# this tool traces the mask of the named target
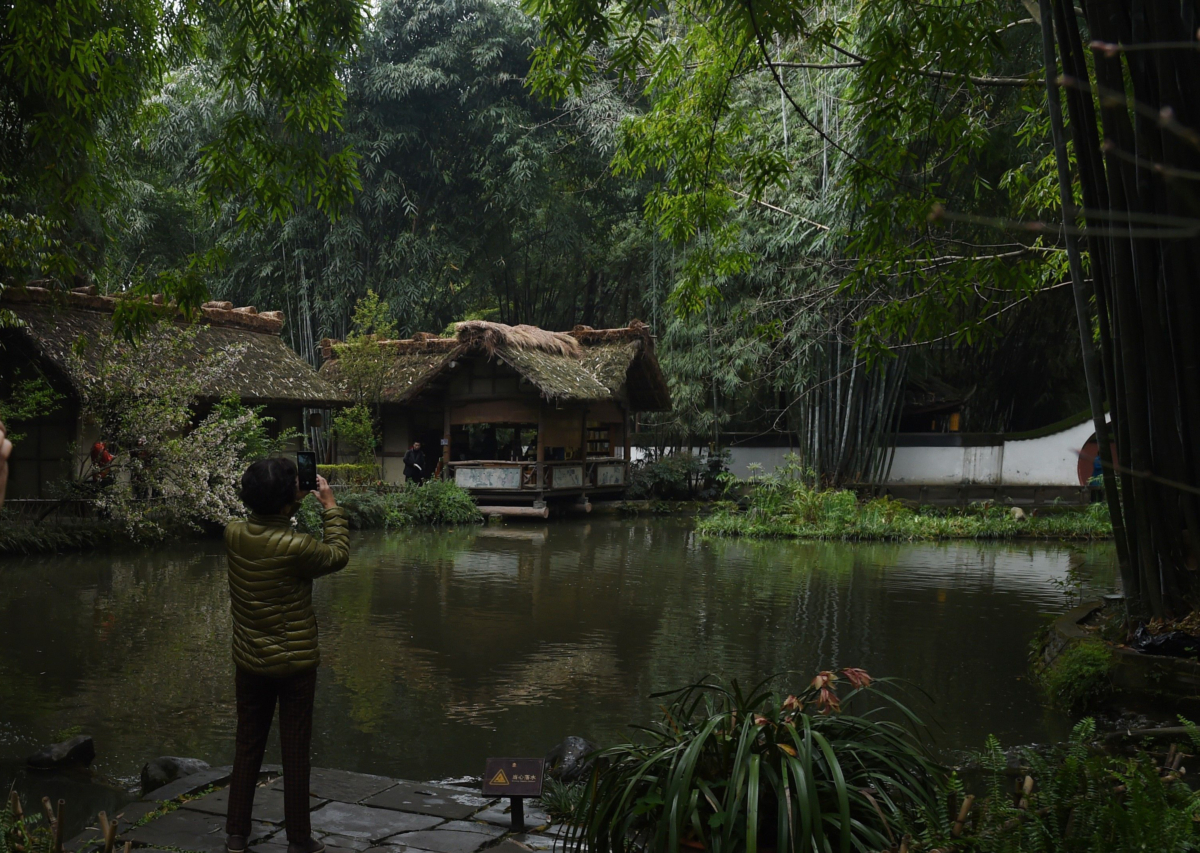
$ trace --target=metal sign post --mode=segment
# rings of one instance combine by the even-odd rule
[[[524,831],[524,798],[529,797],[539,797],[542,792],[544,769],[544,760],[540,758],[488,758],[486,764],[483,780],[482,792],[486,796],[505,796],[510,798],[511,830],[518,832]]]

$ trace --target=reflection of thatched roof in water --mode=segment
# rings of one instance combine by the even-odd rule
[[[234,309],[231,303],[207,302],[196,325],[195,350],[197,355],[212,350],[244,349],[243,354],[215,387],[203,388],[204,399],[213,400],[232,394],[247,403],[321,406],[343,404],[345,395],[319,375],[279,337],[284,322],[280,312],[257,313],[253,308]],[[23,327],[5,330],[5,340],[47,361],[69,381],[68,363],[72,349],[79,339],[97,340],[112,333],[112,315],[117,299],[78,292],[62,292],[30,287],[4,291],[2,305],[24,323]],[[164,306],[160,311],[167,316],[171,310]]]
[[[501,360],[533,385],[547,400],[562,402],[617,400],[627,397],[632,408],[641,411],[668,410],[671,404],[668,387],[655,355],[653,339],[645,325],[635,320],[626,328],[597,330],[581,325],[569,332],[552,332],[526,325],[514,326],[478,321],[459,323],[455,337],[443,338],[422,332],[407,340],[380,342],[380,346],[396,354],[386,382],[385,398],[386,402],[410,402],[463,356],[480,355]],[[337,341],[322,341],[323,363],[320,374],[334,382],[338,381]]]

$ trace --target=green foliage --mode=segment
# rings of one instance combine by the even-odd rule
[[[338,504],[346,511],[351,529],[381,529],[387,526],[395,501],[390,493],[372,492],[346,492],[338,496]]]
[[[42,375],[25,379],[15,378],[10,390],[4,397],[0,397],[0,418],[9,426],[16,426],[57,411],[65,398],[51,387]],[[24,438],[24,434],[12,429],[7,436],[12,442],[19,442]]]
[[[389,494],[392,500],[388,509],[387,524],[388,528],[439,525],[455,525],[479,523],[483,519],[470,493],[452,481],[431,479],[419,485],[407,484],[402,490]]]
[[[1063,509],[1022,519],[1014,517],[1011,508],[988,504],[974,504],[964,507],[924,507],[913,509],[900,502],[884,498],[862,501],[851,491],[821,488],[809,483],[794,458],[773,475],[750,480],[744,507],[730,503],[719,505],[715,512],[700,521],[697,529],[708,535],[829,540],[897,540],[1048,538],[1090,539],[1111,537],[1113,531],[1104,504],[1095,504],[1082,509]]]
[[[626,497],[631,500],[648,499],[673,500],[684,500],[693,498],[700,487],[702,477],[708,468],[702,456],[682,451],[665,455],[657,459],[636,463],[631,467]]]
[[[219,422],[231,425],[230,436],[240,447],[240,459],[247,463],[285,451],[301,434],[293,429],[282,430],[273,436],[271,426],[276,419],[262,415],[266,406],[244,406],[238,397],[232,395],[224,398],[214,407],[212,414]]]
[[[393,361],[392,355],[378,345],[380,341],[396,338],[396,327],[389,308],[373,291],[368,289],[367,294],[356,303],[351,331],[345,343],[337,345],[337,378],[342,387],[351,394],[358,408],[372,407],[378,417],[384,390]]]
[[[72,522],[45,522],[36,524],[19,521],[14,514],[6,510],[0,510],[0,554],[26,554],[55,553],[95,549],[118,542],[123,540],[111,523],[99,520]]]
[[[837,697],[838,674],[822,671],[806,688],[786,697],[769,690],[766,681],[744,693],[735,681],[729,687],[705,682],[671,694],[660,721],[642,729],[646,741],[616,745],[601,751],[577,814],[580,824],[568,831],[575,848],[607,853],[635,849],[676,852],[684,843],[718,853],[767,848],[782,850],[877,850],[894,847],[904,825],[921,822],[923,815],[936,809],[940,770],[930,761],[909,728],[880,716],[884,710],[919,726],[907,709],[873,686],[865,671],[848,669],[841,672],[854,688],[846,697]],[[861,715],[842,711],[842,705],[865,709]]]
[[[56,847],[55,827],[49,824],[46,818],[40,813],[27,814],[21,806],[16,791],[11,791],[0,815],[0,853],[55,853]]]
[[[1039,661],[1035,663],[1034,670],[1047,701],[1052,705],[1068,713],[1074,714],[1086,711],[1112,692],[1111,671],[1113,664],[1113,654],[1106,644],[1097,639],[1069,643],[1049,664],[1041,665]]]
[[[982,757],[988,776],[986,797],[977,803],[964,834],[956,839],[947,826],[939,833],[926,833],[909,849],[925,851],[951,847],[988,853],[1133,853],[1143,851],[1192,851],[1200,849],[1200,796],[1182,780],[1182,773],[1160,768],[1159,756],[1140,751],[1128,756],[1106,754],[1092,744],[1097,731],[1093,720],[1086,719],[1076,725],[1068,742],[1045,753],[1029,749],[1021,750],[1021,763],[1028,766],[1029,793],[1013,793],[1012,778],[1006,775],[1006,757],[995,737],[989,739]]]
[[[451,481],[431,480],[420,485],[408,484],[397,490],[342,491],[337,494],[338,505],[346,511],[350,527],[357,530],[374,529],[398,529],[410,527],[477,524],[483,519],[469,493]],[[317,536],[321,536],[321,519],[319,505],[314,497],[308,496],[302,503],[297,515],[298,528]]]
[[[331,484],[363,487],[379,482],[379,467],[373,463],[367,464],[344,464],[318,465],[318,473],[325,477]]]
[[[360,0],[299,4],[141,0],[57,0],[51,3],[18,0],[8,4],[0,22],[0,103],[7,118],[0,132],[6,194],[0,200],[0,287],[46,276],[64,283],[112,265],[106,254],[124,235],[117,227],[155,185],[140,174],[147,125],[162,119],[160,95],[190,69],[205,68],[205,85],[220,108],[209,113],[210,133],[172,167],[186,172],[191,194],[217,216],[228,217],[244,230],[282,219],[302,203],[334,219],[358,187],[357,157],[347,146],[330,143],[344,116],[343,62],[362,33],[365,4]],[[190,308],[198,306],[206,291],[200,273],[218,266],[222,253],[206,240],[177,240],[170,265],[150,275],[125,275],[115,282],[116,290],[165,291]],[[119,308],[117,319],[123,331],[141,330],[151,318],[143,303],[128,301]],[[140,254],[132,253],[132,265],[141,267]]]
[[[310,494],[305,496],[295,514],[296,525],[297,529],[319,538],[323,536],[322,516],[321,506],[316,497]]]
[[[575,818],[583,800],[586,790],[586,785],[582,780],[569,784],[564,783],[554,778],[547,778],[544,783],[540,801],[542,807],[549,816],[559,822],[568,822]]]
[[[378,444],[373,417],[367,406],[361,403],[335,413],[332,422],[332,433],[341,442],[356,453],[359,466],[374,464],[375,450]]]

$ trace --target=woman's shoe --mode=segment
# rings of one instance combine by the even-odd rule
[[[326,847],[324,843],[311,837],[305,842],[293,842],[288,844],[288,853],[325,853]]]
[[[246,853],[247,847],[247,838],[243,836],[233,835],[227,836],[226,849],[227,853]]]

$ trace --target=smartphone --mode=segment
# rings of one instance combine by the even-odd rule
[[[305,492],[317,490],[317,466],[316,453],[312,451],[297,451],[296,460],[298,472],[299,488]]]

